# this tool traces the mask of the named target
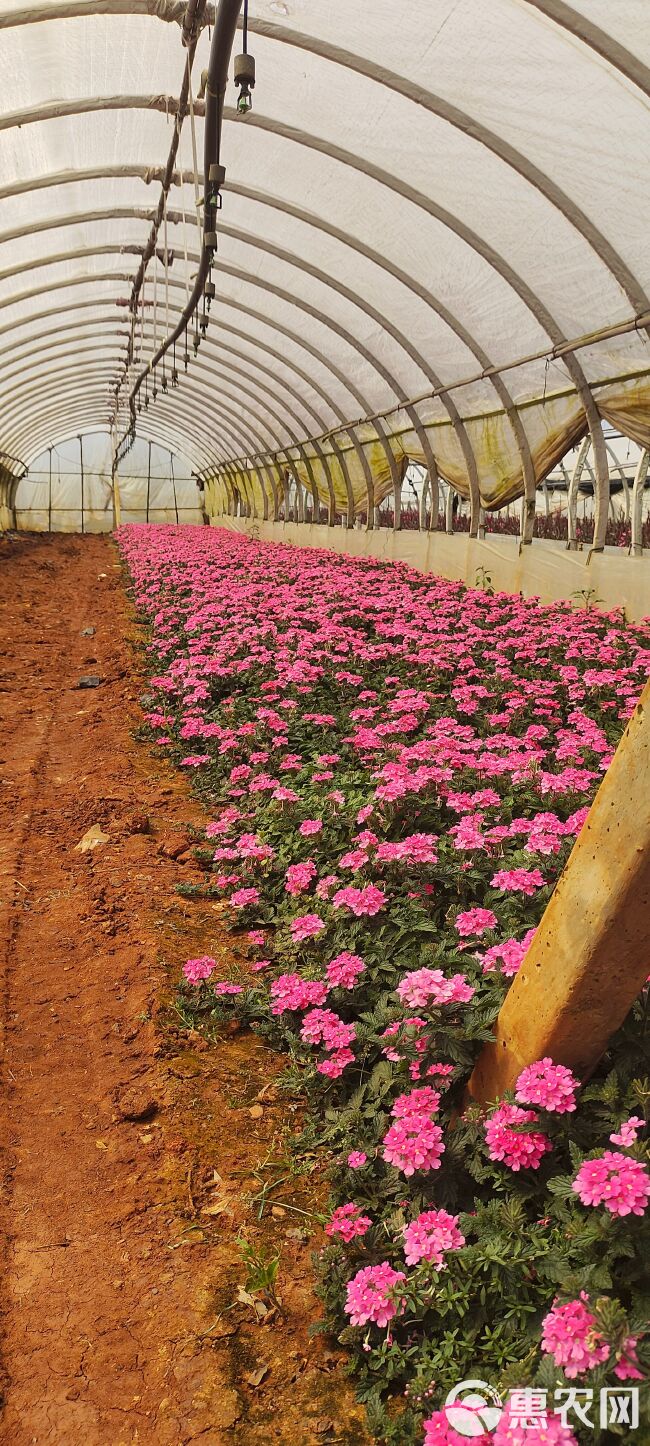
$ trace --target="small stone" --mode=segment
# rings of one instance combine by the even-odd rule
[[[117,1100],[116,1108],[120,1118],[125,1121],[144,1122],[153,1119],[159,1111],[159,1103],[151,1093],[144,1091],[129,1090],[124,1092]]]
[[[104,680],[100,675],[91,675],[82,675],[74,686],[75,689],[93,689],[101,686]]]
[[[167,839],[162,841],[158,848],[158,853],[168,858],[176,860],[188,848],[190,841],[187,835],[172,835]]]
[[[149,834],[151,826],[148,815],[135,813],[128,819],[128,828],[131,834]]]
[[[95,635],[96,630],[94,626],[90,626],[85,628],[81,631],[81,637],[91,637]]]

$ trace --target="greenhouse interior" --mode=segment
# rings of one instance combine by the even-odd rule
[[[650,201],[650,7],[646,0],[327,0],[0,0],[0,253],[0,564],[2,571],[0,917],[2,992],[0,1440],[8,1446],[635,1446],[650,1446]]]

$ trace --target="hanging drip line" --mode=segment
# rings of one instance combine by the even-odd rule
[[[154,254],[154,268],[153,303],[153,355],[155,355],[157,350],[157,261],[157,256]]]
[[[167,211],[167,198],[165,194],[164,200],[163,213],[163,231],[164,265],[165,309],[165,333],[169,335],[169,277],[168,273],[169,267],[168,244]],[[166,380],[165,357],[163,356],[162,362],[163,390],[166,390],[167,384]]]
[[[138,366],[142,365],[144,346],[144,317],[145,305],[146,275],[143,280],[140,304],[140,321],[138,347]]]
[[[203,240],[200,192],[198,180],[198,168],[195,119],[192,84],[190,74],[189,95],[189,104],[192,156],[195,197],[195,210],[196,222],[199,238],[199,249],[202,250]]]
[[[182,228],[186,290],[186,301],[189,302],[190,292],[187,239],[187,225],[185,205],[182,199],[183,208],[182,211]],[[179,182],[181,190],[181,199],[183,196],[183,191],[184,181],[182,165],[179,165]]]

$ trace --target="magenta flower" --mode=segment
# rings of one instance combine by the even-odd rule
[[[405,1257],[407,1265],[414,1265],[423,1260],[434,1263],[438,1269],[444,1265],[444,1256],[447,1251],[460,1249],[465,1243],[465,1238],[457,1227],[459,1218],[441,1209],[424,1211],[412,1222],[402,1229],[405,1245]]]
[[[307,837],[318,834],[323,829],[323,822],[319,819],[307,819],[301,823],[298,830],[301,835]]]
[[[331,901],[336,908],[347,907],[358,917],[375,915],[383,908],[386,901],[386,897],[382,890],[372,884],[362,888],[348,886],[338,890]]]
[[[584,1161],[579,1170],[572,1187],[583,1204],[591,1206],[603,1205],[612,1215],[625,1216],[631,1214],[643,1216],[650,1196],[650,1177],[644,1164],[620,1152],[605,1151],[600,1157]]]
[[[328,981],[332,987],[340,987],[349,990],[354,988],[359,978],[365,971],[366,967],[364,961],[355,954],[343,951],[331,961],[326,970]]]
[[[325,1228],[325,1233],[329,1236],[339,1236],[347,1243],[358,1237],[365,1235],[372,1224],[371,1218],[360,1213],[360,1208],[351,1201],[336,1208]]]
[[[492,910],[475,907],[467,911],[458,914],[455,921],[455,927],[460,937],[479,936],[489,929],[493,929],[497,924],[497,918]]]
[[[414,1114],[396,1120],[384,1136],[382,1153],[384,1160],[408,1177],[412,1176],[416,1171],[426,1172],[440,1168],[441,1159],[444,1152],[443,1135],[441,1128],[433,1123],[427,1116]]]
[[[520,892],[527,896],[533,896],[537,889],[542,887],[545,881],[539,869],[528,870],[521,868],[516,868],[509,870],[501,870],[496,872],[490,881],[492,886],[503,891]]]
[[[258,902],[260,897],[259,889],[253,887],[240,889],[231,895],[229,901],[231,907],[239,909],[245,908]]]
[[[400,1283],[406,1279],[405,1273],[394,1269],[388,1262],[384,1261],[377,1265],[364,1267],[348,1282],[345,1309],[350,1318],[352,1325],[362,1326],[370,1322],[384,1328],[403,1308],[403,1302],[397,1289]]]
[[[467,1434],[462,1435],[453,1428],[444,1409],[435,1412],[429,1417],[423,1421],[424,1435],[424,1441],[423,1446],[468,1446],[468,1439],[471,1439],[471,1446],[491,1446],[493,1436],[480,1431],[468,1438]],[[477,1429],[479,1419],[477,1415]]]
[[[572,1379],[608,1359],[609,1346],[596,1328],[596,1318],[587,1307],[588,1295],[582,1291],[581,1297],[561,1305],[555,1303],[542,1322],[541,1350],[552,1356],[556,1365],[562,1369],[567,1378]]]
[[[517,1415],[517,1401],[510,1398],[500,1418],[493,1436],[489,1438],[491,1446],[579,1446],[579,1442],[571,1428],[563,1425],[561,1416],[554,1411],[552,1407],[543,1413],[537,1424],[530,1424],[520,1409]]]
[[[636,1142],[639,1130],[645,1128],[645,1121],[642,1117],[632,1116],[626,1121],[622,1122],[619,1127],[619,1131],[610,1134],[609,1138],[612,1143],[625,1147],[629,1147]]]
[[[325,929],[325,923],[318,915],[312,914],[307,914],[298,917],[291,921],[290,931],[295,942],[300,942],[311,937],[315,937]]]
[[[568,1068],[562,1065],[555,1065],[550,1057],[546,1057],[523,1069],[516,1082],[516,1098],[520,1103],[536,1105],[550,1112],[561,1113],[574,1112],[576,1107],[575,1092],[579,1087],[579,1082]]]
[[[183,974],[188,982],[195,985],[200,983],[210,978],[217,966],[216,960],[208,956],[202,956],[197,958],[187,960],[183,967]]]
[[[523,1168],[538,1169],[545,1154],[553,1148],[547,1134],[540,1131],[518,1132],[511,1126],[538,1122],[538,1117],[534,1111],[521,1109],[515,1105],[502,1103],[493,1110],[484,1127],[489,1156],[492,1160],[505,1163],[514,1173]]]
[[[351,1151],[347,1157],[347,1163],[350,1168],[355,1169],[363,1168],[367,1161],[367,1155],[361,1151]]]
[[[304,1010],[324,1003],[327,996],[327,988],[322,982],[304,980],[299,974],[283,974],[270,984],[270,992],[272,1000],[271,1013],[277,1016],[289,1010]]]
[[[227,981],[218,982],[214,987],[214,993],[218,996],[234,996],[243,993],[243,987]]]
[[[440,969],[422,968],[408,973],[397,987],[396,992],[401,1002],[416,1008],[424,1007],[428,1004],[443,1005],[453,1003],[465,1003],[470,1001],[476,990],[467,983],[465,976],[459,972],[447,979]]]

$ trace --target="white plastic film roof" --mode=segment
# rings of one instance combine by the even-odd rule
[[[352,512],[370,509],[393,486],[405,455],[437,471],[477,505],[496,506],[522,494],[532,501],[536,483],[577,438],[591,431],[598,485],[606,488],[607,460],[599,419],[606,418],[645,447],[650,443],[650,195],[644,176],[650,147],[650,7],[645,0],[366,0],[250,0],[249,45],[258,63],[253,113],[239,118],[232,83],[227,94],[221,158],[227,169],[208,336],[183,374],[183,342],[176,345],[181,384],[137,415],[138,435],[184,452],[194,466],[268,516],[291,470],[320,498]],[[0,0],[0,47],[3,113],[0,122],[0,454],[27,464],[45,447],[79,432],[126,428],[131,384],[178,318],[200,255],[195,186],[203,187],[201,73],[208,61],[209,34],[201,33],[193,65],[197,167],[186,117],[167,205],[168,266],[160,227],[157,260],[148,265],[132,366],[127,368],[128,300],[158,204],[187,57],[181,34],[183,0]]]

